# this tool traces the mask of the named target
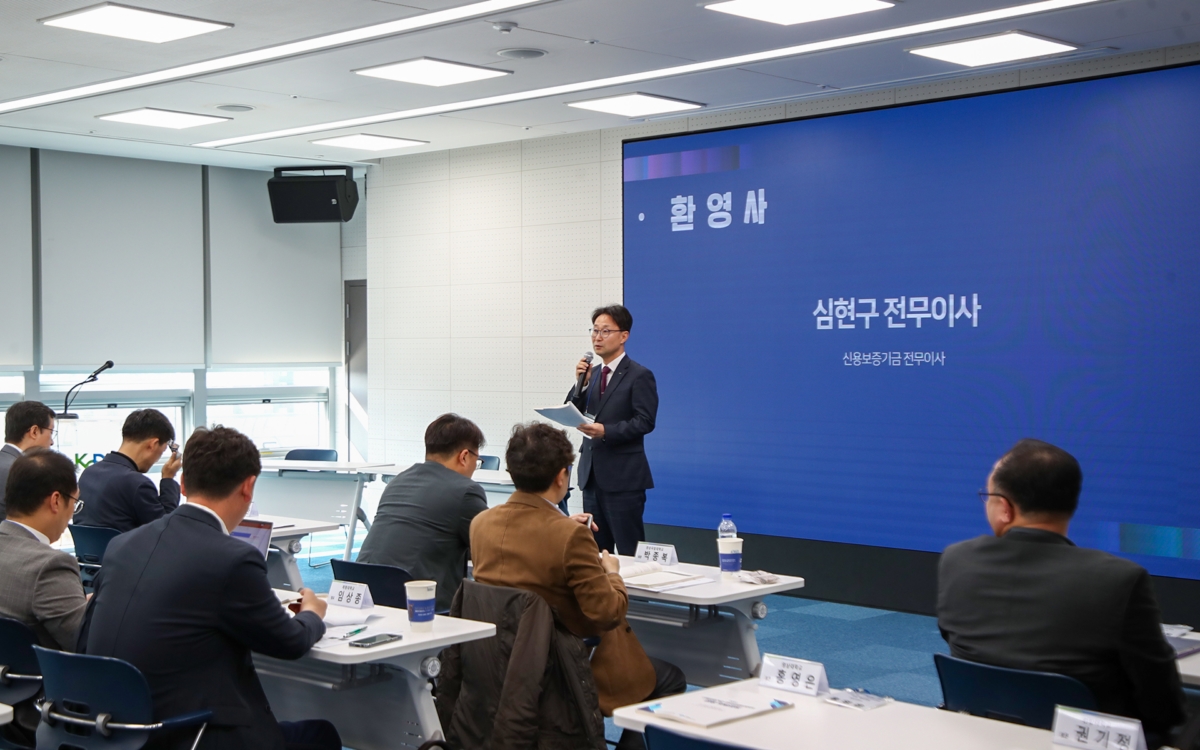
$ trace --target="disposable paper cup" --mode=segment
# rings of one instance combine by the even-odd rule
[[[737,573],[741,571],[742,565],[742,550],[743,540],[739,538],[718,538],[717,540],[720,562],[720,568],[722,572],[722,580],[734,580]]]
[[[406,583],[407,608],[411,631],[419,632],[427,632],[432,630],[434,621],[436,597],[436,581],[418,580]]]

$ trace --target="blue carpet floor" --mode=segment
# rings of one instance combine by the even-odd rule
[[[932,657],[934,652],[949,653],[938,631],[935,618],[876,609],[783,596],[769,596],[765,599],[769,612],[767,618],[759,622],[757,633],[760,651],[817,661],[825,665],[831,687],[864,689],[903,701],[930,706],[939,705],[942,695]],[[341,531],[315,535],[297,558],[305,584],[317,592],[327,592],[331,582],[331,571],[326,561],[343,553],[345,537]],[[606,719],[607,736],[614,742],[621,732]],[[360,526],[355,538],[355,554],[366,533]]]

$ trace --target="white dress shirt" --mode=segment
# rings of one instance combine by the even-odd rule
[[[230,533],[223,520],[216,512],[206,506],[199,503],[188,503],[189,506],[202,510],[208,513],[218,520],[220,527],[225,535],[229,536]]]
[[[33,535],[34,537],[47,546],[51,546],[51,542],[47,536],[38,530],[22,523],[16,521],[8,517],[7,521],[21,527]]]
[[[603,370],[604,366],[609,368],[609,380],[611,383],[611,378],[620,363],[625,357],[627,353],[623,352],[615,358],[608,364],[601,362],[599,365],[599,371],[597,376],[602,378],[604,375]],[[585,392],[593,384],[589,382],[588,386],[585,386]],[[607,390],[607,383],[604,389]]]

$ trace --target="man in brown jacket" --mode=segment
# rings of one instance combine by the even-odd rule
[[[687,688],[684,676],[676,666],[647,656],[625,618],[629,597],[619,573],[619,560],[599,550],[584,515],[566,517],[556,506],[566,496],[575,452],[565,433],[541,422],[515,426],[506,451],[506,464],[517,491],[504,504],[479,514],[471,524],[470,535],[475,581],[532,591],[547,601],[565,627],[579,637],[601,637],[591,662],[599,694],[600,708],[606,716],[620,706],[682,692]],[[617,747],[621,749],[645,747],[640,734],[626,730]]]

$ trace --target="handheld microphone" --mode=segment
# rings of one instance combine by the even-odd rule
[[[594,356],[592,352],[588,351],[583,355],[583,359],[589,364],[589,368],[584,370],[578,377],[574,394],[574,398],[578,399],[581,395],[590,369],[590,364]]]
[[[97,377],[101,373],[105,371],[114,367],[114,364],[112,360],[108,360],[100,367],[92,373],[90,377]]]

